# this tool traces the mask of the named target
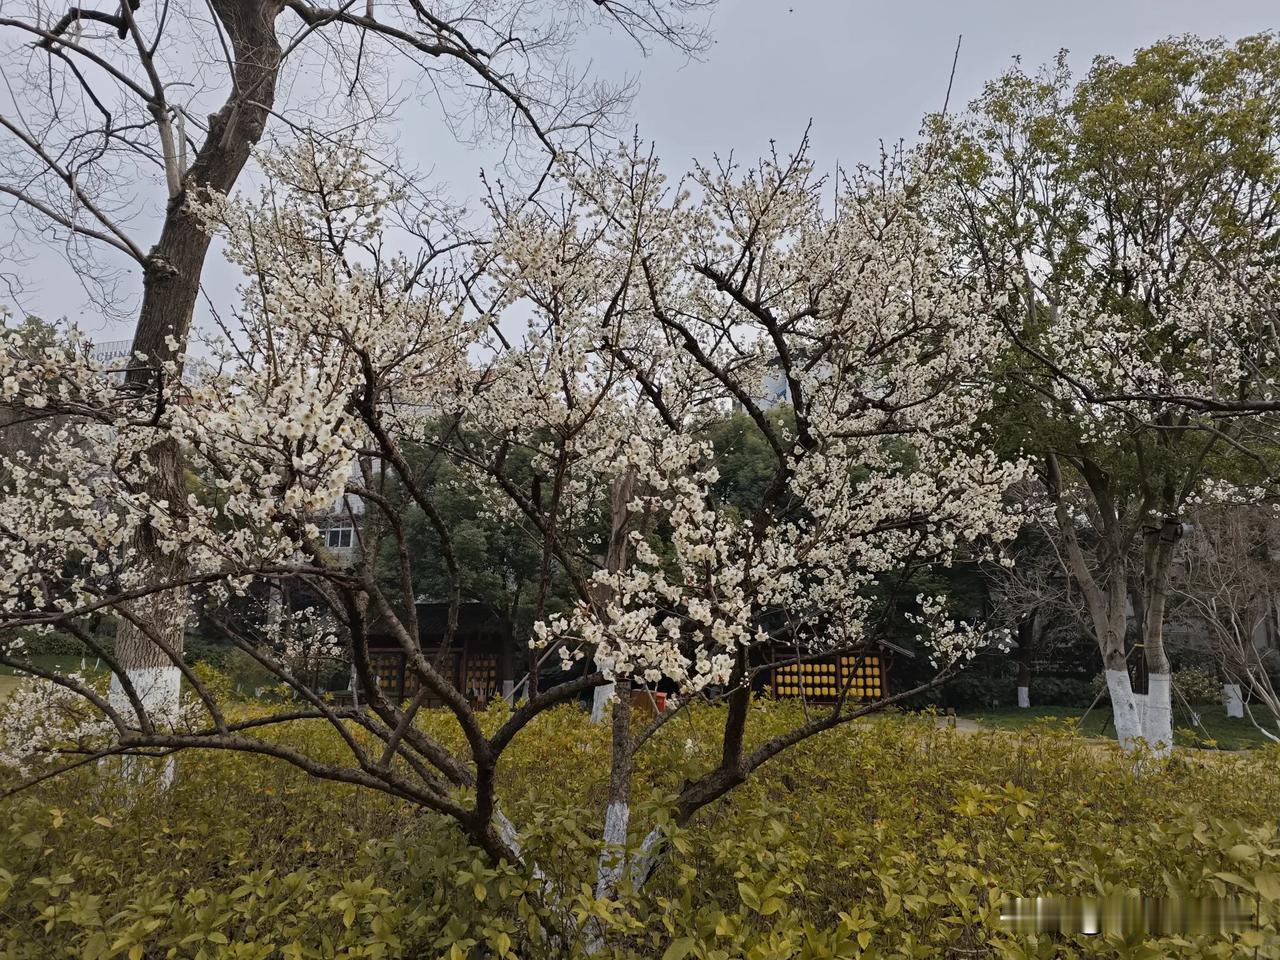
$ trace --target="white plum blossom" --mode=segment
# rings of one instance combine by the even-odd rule
[[[7,697],[0,715],[0,769],[8,768],[17,777],[26,777],[55,760],[59,754],[67,751],[92,752],[111,742],[114,727],[105,715],[72,689],[44,678],[34,677],[23,681]],[[72,673],[65,678],[72,683],[86,685],[89,679],[80,673]]]
[[[400,198],[343,145],[305,143],[264,159],[265,185],[257,198],[192,197],[187,201],[242,271],[241,306],[203,343],[201,376],[184,380],[178,361],[123,384],[93,360],[76,330],[36,351],[15,331],[0,336],[0,381],[5,411],[37,410],[31,435],[0,460],[0,638],[34,627],[68,632],[112,666],[87,623],[100,614],[137,619],[135,604],[173,596],[167,615],[188,620],[184,603],[292,691],[291,714],[331,724],[353,753],[351,766],[292,754],[227,715],[184,660],[182,710],[150,717],[114,682],[107,705],[120,719],[93,744],[61,740],[67,752],[108,749],[117,734],[128,749],[257,748],[334,777],[403,793],[410,776],[415,801],[453,816],[514,732],[487,733],[442,666],[418,648],[416,553],[405,533],[404,514],[419,510],[450,570],[450,611],[460,595],[440,496],[465,490],[499,523],[542,548],[529,671],[548,661],[580,674],[543,692],[509,720],[518,732],[539,710],[616,681],[678,688],[680,706],[727,693],[735,706],[781,643],[814,656],[877,644],[888,607],[911,602],[917,572],[966,560],[996,560],[1021,521],[1004,494],[1025,469],[994,454],[984,425],[993,403],[991,367],[1007,345],[990,292],[966,277],[927,217],[928,173],[912,156],[844,179],[834,200],[803,154],[750,167],[700,168],[680,183],[668,183],[654,159],[627,148],[592,165],[570,162],[560,169],[553,202],[491,202],[492,230],[480,240],[416,258],[393,250],[385,225]],[[732,502],[712,433],[736,409],[767,447],[770,475],[758,502]],[[945,677],[991,637],[926,603],[919,626]],[[392,701],[375,678],[368,646],[375,632],[396,642],[418,691],[409,706]],[[323,548],[317,516],[356,497],[367,510],[352,527],[359,549],[345,562]],[[468,766],[411,721],[428,695],[452,712],[473,752]],[[334,707],[303,676],[325,661],[350,663],[359,706]],[[156,494],[163,457],[179,458],[189,481],[183,493]],[[305,609],[261,603],[264,587],[282,594],[296,585],[309,591]],[[771,409],[758,398],[768,378],[786,382],[787,404]],[[161,571],[138,561],[143,538],[173,562]],[[349,733],[351,720],[390,757],[409,758],[389,765]],[[573,597],[567,603],[543,603],[555,577]],[[0,663],[23,668],[26,654],[3,646]],[[856,715],[835,707],[824,722],[832,726]],[[85,680],[66,688],[93,703]]]
[[[755,170],[699,170],[687,183],[668,187],[652,160],[623,152],[612,164],[575,171],[568,213],[508,221],[502,267],[512,301],[520,294],[531,307],[530,339],[537,347],[513,362],[551,364],[534,384],[506,372],[484,415],[497,432],[537,417],[544,425],[572,432],[586,482],[574,493],[602,498],[601,473],[632,476],[628,564],[594,572],[595,598],[535,628],[534,647],[557,649],[565,667],[589,654],[606,676],[673,681],[689,693],[724,685],[769,638],[762,624],[780,614],[818,650],[869,643],[874,587],[915,559],[946,564],[959,552],[991,559],[1020,522],[1001,497],[1025,467],[1000,460],[979,443],[978,422],[993,400],[983,372],[1005,343],[982,294],[950,270],[945,247],[908,203],[903,181],[847,183],[835,215],[825,211],[804,157],[767,162]],[[750,408],[756,384],[781,366],[788,378],[795,418],[772,426],[779,482],[754,517],[717,503],[718,467],[701,430],[732,403]],[[663,524],[662,550],[641,528],[646,517]]]

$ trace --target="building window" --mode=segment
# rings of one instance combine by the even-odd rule
[[[341,521],[327,528],[326,533],[326,546],[332,550],[345,550],[352,548],[353,538],[353,524],[349,521]]]

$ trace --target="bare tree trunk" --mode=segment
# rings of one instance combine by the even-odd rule
[[[167,363],[179,363],[186,346],[211,238],[186,203],[188,195],[229,194],[264,131],[274,100],[282,53],[273,28],[282,5],[276,0],[212,0],[212,5],[230,41],[234,60],[232,91],[223,107],[211,117],[207,137],[176,192],[170,197],[161,235],[146,259],[142,302],[132,344],[134,355],[146,355],[145,365],[130,370],[126,384],[139,391],[154,391],[159,405]],[[179,674],[175,659],[182,653],[187,605],[186,588],[166,589],[132,605],[117,622],[116,655],[155,723],[172,723],[176,718]],[[175,440],[164,439],[149,450],[153,472],[144,492],[153,503],[166,502],[178,525],[187,495],[182,453]],[[132,544],[139,561],[158,584],[180,581],[186,570],[185,558],[178,552],[163,553],[152,530],[142,529]],[[130,710],[119,676],[112,681],[111,699],[117,707]]]
[[[635,468],[629,467],[614,481],[612,493],[611,520],[611,533],[606,560],[606,569],[612,574],[625,568],[627,553],[627,540],[630,517],[628,507],[633,495]],[[611,682],[595,688],[592,701],[591,720],[594,724],[603,722],[607,705],[615,693],[615,684]],[[602,593],[598,601],[602,605],[607,604],[610,595],[607,591]]]

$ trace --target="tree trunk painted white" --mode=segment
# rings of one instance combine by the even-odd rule
[[[178,722],[181,673],[177,667],[171,666],[140,667],[127,670],[127,676],[145,712],[153,724],[160,729],[172,728]],[[112,674],[108,696],[109,703],[122,717],[137,720],[137,712],[125,691],[119,676]],[[159,780],[165,787],[173,783],[175,759],[171,756],[165,759]],[[134,758],[125,758],[122,769],[130,776],[136,767]]]
[[[1143,735],[1150,749],[1158,756],[1169,756],[1172,752],[1173,746],[1171,696],[1172,686],[1170,673],[1149,673],[1148,678],[1148,691],[1142,717],[1143,727]]]
[[[1038,607],[1028,617],[1024,617],[1018,624],[1018,641],[1017,704],[1019,708],[1026,709],[1030,707],[1029,687],[1032,680],[1032,656],[1036,645],[1040,621],[1040,611]]]
[[[1225,710],[1227,718],[1244,718],[1244,706],[1241,685],[1233,683],[1224,683],[1222,687]]]
[[[616,683],[608,683],[594,688],[592,707],[590,718],[592,723],[598,724],[604,721],[609,703],[614,696]]]
[[[211,4],[235,54],[230,97],[218,112],[209,114],[207,133],[192,163],[184,168],[174,152],[169,125],[157,115],[162,138],[169,134],[162,156],[171,201],[186,196],[230,194],[262,135],[272,110],[283,52],[275,34],[275,21],[281,7],[239,0]],[[189,203],[170,202],[159,237],[142,272],[143,291],[131,346],[133,360],[125,378],[130,387],[151,391],[172,374],[165,366],[172,363],[180,376],[206,259],[214,235]],[[189,572],[183,550],[167,550],[153,528],[141,528],[131,543],[139,563],[148,569],[149,583],[176,585],[127,604],[133,617],[119,616],[114,657],[128,675],[156,726],[171,724],[176,715],[180,674],[173,662],[182,654],[188,599],[184,579]],[[142,453],[153,472],[142,481],[147,497],[170,513],[167,522],[180,530],[188,493],[182,453],[177,438],[164,438]],[[124,703],[127,717],[134,712],[117,681],[112,692]],[[166,765],[166,779],[172,778],[172,758]],[[169,647],[166,653],[153,636]]]
[[[1137,747],[1136,741],[1142,736],[1142,725],[1137,703],[1127,671],[1123,670],[1107,669],[1105,675],[1112,708],[1118,743],[1127,752]]]
[[[654,827],[647,834],[641,844],[632,866],[632,877],[636,890],[642,889],[655,870],[659,859],[665,849],[665,845],[662,841],[664,836],[660,828]]]
[[[1168,596],[1168,584],[1176,545],[1182,533],[1182,526],[1174,510],[1175,504],[1172,500],[1166,504],[1166,513],[1157,530],[1145,534],[1144,553],[1144,572],[1141,595],[1142,605],[1139,621],[1148,676],[1148,692],[1143,712],[1143,734],[1148,746],[1157,757],[1169,756],[1173,752],[1171,666],[1165,650],[1163,629]]]
[[[269,635],[275,636],[283,618],[284,608],[283,588],[278,584],[270,584],[268,590],[267,614],[266,618]]]
[[[501,810],[495,811],[494,820],[500,837],[510,850],[517,861],[524,863],[524,852],[518,831],[513,823]],[[535,880],[542,884],[548,884],[547,876],[535,862],[532,866],[532,874]]]
[[[155,725],[172,725],[177,722],[181,674],[177,666],[136,667],[127,671],[127,675],[145,711]],[[121,711],[127,716],[136,716],[136,711],[126,694],[120,678],[113,674],[110,686],[109,701],[114,709]]]
[[[606,850],[599,859],[595,894],[596,898],[603,898],[611,895],[622,876],[625,864],[625,851],[630,812],[629,803],[622,801],[613,801],[607,807],[603,835],[603,840]]]
[[[1094,470],[1086,477],[1095,503],[1109,508],[1100,512],[1102,545],[1107,549],[1095,550],[1100,576],[1095,576],[1095,568],[1087,559],[1078,538],[1076,524],[1064,493],[1063,479],[1057,457],[1051,454],[1044,459],[1048,474],[1048,490],[1055,500],[1055,517],[1066,548],[1067,568],[1081,589],[1103,660],[1105,677],[1110,697],[1118,742],[1125,752],[1133,751],[1142,735],[1141,717],[1128,674],[1124,640],[1130,599],[1127,560],[1128,551],[1122,524],[1112,508],[1109,483],[1104,473]]]
[[[625,681],[612,704],[612,732],[609,792],[601,849],[597,863],[597,873],[594,894],[598,900],[613,897],[627,867],[627,840],[630,812],[630,793],[636,743],[631,731],[631,684]],[[588,921],[586,944],[588,955],[595,955],[603,949],[603,929],[599,922]]]
[[[177,665],[183,654],[186,619],[188,610],[188,588],[180,582],[189,574],[183,550],[165,551],[154,530],[146,526],[136,532],[131,542],[137,561],[157,583],[176,583],[181,585],[157,591],[122,605],[117,619],[114,652],[118,666],[130,680],[148,717],[158,729],[172,728],[177,719],[178,695],[181,675]],[[186,503],[186,482],[180,447],[176,441],[167,438],[153,445],[145,454],[155,472],[146,482],[147,494],[155,502]],[[135,717],[135,708],[131,705],[117,676],[113,674],[110,694],[112,705],[126,717]],[[166,785],[172,782],[174,764],[171,759],[165,763],[161,781]],[[136,764],[126,759],[123,768],[128,776],[136,769]]]

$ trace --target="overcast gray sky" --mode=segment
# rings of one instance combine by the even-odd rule
[[[653,140],[670,168],[683,169],[690,158],[731,151],[753,159],[775,138],[784,149],[795,145],[811,118],[814,158],[823,166],[874,159],[879,139],[913,138],[923,114],[941,107],[957,36],[964,34],[951,104],[963,105],[1018,55],[1029,65],[1041,64],[1066,47],[1078,72],[1097,54],[1127,55],[1132,49],[1172,34],[1236,37],[1280,27],[1280,11],[1273,0],[1075,0],[1066,4],[1020,0],[892,0],[722,0],[712,22],[713,47],[695,63],[658,49],[645,60],[622,37],[594,37],[578,51],[603,75],[636,75],[640,84],[631,119],[644,139]],[[101,341],[131,335],[128,324],[102,320],[87,304],[75,281],[52,248],[21,270],[34,281],[21,306],[49,317],[70,316]],[[475,194],[480,169],[493,163],[489,154],[454,144],[415,109],[415,127],[398,131],[401,148],[461,198]],[[235,279],[226,268],[211,263],[205,280],[224,291]]]

